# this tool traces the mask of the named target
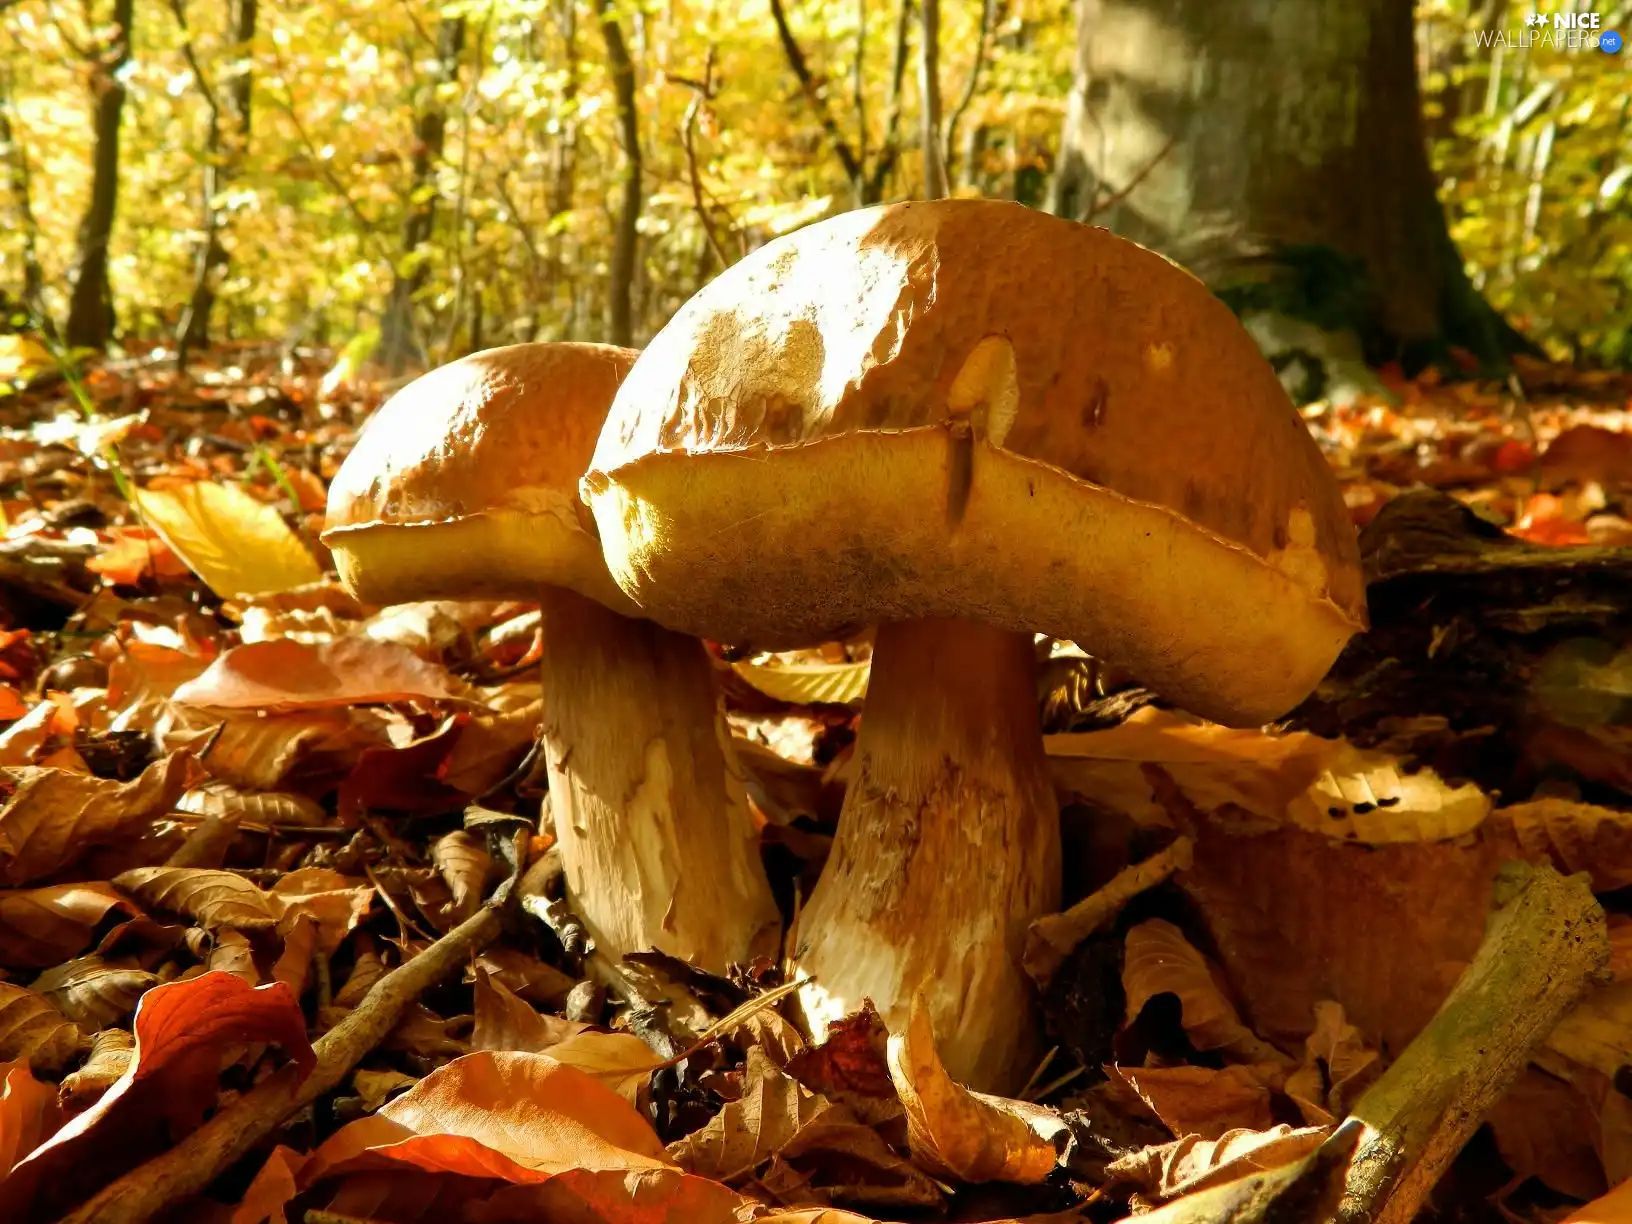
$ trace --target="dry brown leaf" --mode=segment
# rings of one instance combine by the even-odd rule
[[[317,950],[319,929],[316,920],[303,912],[287,915],[278,927],[283,939],[283,947],[270,972],[270,979],[284,983],[298,1000],[304,994],[308,980],[313,970],[313,960]]]
[[[1200,1051],[1220,1050],[1239,1062],[1290,1062],[1285,1055],[1253,1034],[1241,1021],[1232,1003],[1225,995],[1205,957],[1192,946],[1176,926],[1162,919],[1152,919],[1128,929],[1122,976],[1129,1022],[1135,1019],[1150,999],[1163,992],[1173,994],[1181,1005],[1183,1026],[1193,1045]]]
[[[347,935],[359,925],[373,907],[377,891],[372,884],[326,868],[307,866],[285,875],[271,889],[268,900],[279,918],[280,929],[286,929],[301,917],[310,919],[316,926],[317,947],[324,955],[332,955]]]
[[[312,645],[285,639],[240,646],[226,652],[198,677],[177,688],[173,700],[190,705],[225,709],[288,710],[416,700],[463,701],[469,697],[468,688],[441,667],[426,662],[404,647],[354,636]]]
[[[37,763],[37,755],[53,734],[57,708],[52,702],[43,701],[0,733],[0,767],[19,767]]]
[[[1599,1125],[1596,1113],[1586,1095],[1574,1086],[1529,1066],[1486,1117],[1499,1152],[1517,1181],[1534,1176],[1553,1189],[1577,1199],[1590,1200],[1604,1193],[1607,1186],[1604,1170],[1595,1146]]]
[[[866,1121],[876,1122],[897,1112],[899,1104],[887,1059],[889,1032],[869,999],[861,1010],[830,1026],[825,1041],[790,1058],[785,1069],[807,1087],[833,1101],[845,1104]]]
[[[351,971],[342,986],[335,992],[333,1002],[338,1007],[345,1008],[356,1007],[386,972],[382,958],[365,933],[353,941],[356,949]]]
[[[475,969],[483,969],[514,994],[531,1003],[548,1006],[560,1003],[577,983],[575,979],[535,957],[511,948],[490,946],[473,961],[471,973],[466,979],[472,980]]]
[[[1489,841],[1369,847],[1342,844],[1297,829],[1244,838],[1207,825],[1200,830],[1193,869],[1174,877],[1200,914],[1236,998],[1242,1001],[1255,1032],[1291,1049],[1301,1045],[1309,1031],[1315,1005],[1327,999],[1342,1004],[1347,1019],[1388,1058],[1397,1054],[1433,1015],[1481,942],[1498,859]]]
[[[20,969],[47,968],[79,953],[90,944],[96,930],[110,912],[117,910],[132,917],[135,909],[109,885],[98,883],[53,885],[29,890],[0,891],[0,964]]]
[[[418,1078],[393,1070],[376,1070],[360,1069],[353,1074],[353,1085],[367,1112],[376,1112],[390,1099],[401,1091],[411,1087],[418,1082]]]
[[[907,1119],[909,1144],[916,1163],[933,1175],[966,1182],[1001,1181],[1032,1185],[1045,1180],[1058,1163],[1055,1137],[1064,1131],[1064,1123],[1053,1111],[1025,1102],[974,1092],[953,1081],[939,1060],[927,1005],[921,992],[915,993],[906,1030],[889,1036],[888,1067]]]
[[[1580,1208],[1565,1218],[1560,1224],[1625,1224],[1632,1219],[1632,1180],[1628,1180],[1601,1198]]]
[[[1147,1200],[1158,1203],[1298,1160],[1318,1147],[1329,1132],[1325,1128],[1313,1127],[1296,1129],[1284,1124],[1260,1131],[1231,1130],[1210,1141],[1193,1134],[1159,1146],[1146,1148],[1114,1161],[1106,1170],[1108,1178],[1136,1185]]]
[[[275,791],[296,765],[321,752],[356,748],[355,711],[299,711],[283,714],[264,714],[258,711],[215,711],[171,704],[153,730],[156,738],[168,751],[187,746],[209,747],[205,765],[212,776],[252,791]]]
[[[328,823],[328,817],[322,805],[304,796],[290,793],[246,791],[225,780],[211,780],[189,790],[178,799],[174,810],[206,816],[238,819],[241,823],[264,826],[320,827]]]
[[[471,1036],[471,1047],[475,1050],[542,1052],[587,1029],[588,1025],[540,1013],[510,990],[483,968],[477,967],[474,994],[474,1024]]]
[[[253,1042],[277,1043],[306,1074],[316,1063],[297,1002],[280,983],[256,989],[227,974],[214,973],[154,987],[144,995],[135,1022],[136,1054],[120,1079],[95,1103],[55,1133],[0,1183],[0,1219],[49,1218],[197,1127],[218,1097],[221,1060],[226,1049]]]
[[[519,707],[475,714],[462,725],[457,742],[438,772],[441,780],[454,790],[473,796],[483,795],[498,786],[518,768],[537,739],[543,707],[538,685],[511,686],[499,690],[481,689],[482,699],[490,706],[515,699],[514,690],[524,687],[531,698]]]
[[[255,960],[254,949],[249,938],[237,930],[223,929],[214,932],[210,937],[210,946],[204,960],[203,971],[229,973],[252,986],[259,985],[262,981],[260,970]]]
[[[178,753],[150,765],[137,779],[124,783],[44,767],[25,767],[9,771],[16,788],[0,813],[0,882],[17,886],[44,877],[70,864],[91,847],[111,844],[141,832],[148,822],[168,811],[194,778],[196,766],[190,755]]]
[[[122,1023],[133,1013],[142,994],[159,982],[156,975],[134,967],[111,963],[96,954],[72,960],[42,973],[29,987],[46,998],[62,1013],[89,1034]]]
[[[119,653],[109,663],[107,702],[115,730],[147,730],[154,726],[168,707],[173,693],[181,685],[197,677],[209,666],[210,658],[187,651],[132,639],[120,645]]]
[[[114,886],[153,909],[161,909],[187,916],[209,929],[232,928],[243,930],[266,929],[275,926],[279,918],[278,907],[267,893],[235,873],[223,870],[151,867],[133,869],[120,874],[112,880]]]
[[[84,1064],[62,1080],[59,1097],[63,1110],[72,1116],[94,1104],[127,1071],[134,1057],[134,1035],[122,1029],[110,1028],[100,1032],[93,1038],[90,1052]]]
[[[1328,838],[1374,845],[1441,840],[1460,836],[1479,826],[1490,810],[1490,798],[1471,785],[1451,788],[1426,767],[1408,772],[1396,758],[1302,732],[1274,736],[1258,730],[1231,729],[1149,706],[1110,730],[1045,737],[1052,775],[1063,796],[1081,796],[1150,824],[1169,825],[1170,818],[1155,796],[1142,767],[1157,764],[1202,813],[1216,813],[1252,831],[1266,831],[1291,824]]]
[[[1594,891],[1608,891],[1632,884],[1632,813],[1561,798],[1546,798],[1499,809],[1493,814],[1491,823],[1504,857],[1521,858],[1531,862],[1550,863],[1566,874],[1582,871],[1590,873]]]
[[[1383,1070],[1378,1052],[1367,1047],[1359,1030],[1347,1022],[1340,1004],[1324,1000],[1315,1007],[1315,1029],[1307,1039],[1304,1063],[1285,1080],[1284,1092],[1298,1105],[1306,1123],[1313,1126],[1331,1125],[1348,1113],[1350,1107]]]
[[[668,1154],[685,1170],[729,1184],[754,1175],[807,1124],[823,1113],[837,1108],[776,1068],[758,1049],[749,1049],[743,1075],[743,1096],[738,1100],[729,1102],[704,1127],[669,1145]]]
[[[36,1081],[26,1061],[0,1063],[0,1179],[4,1178],[14,1165],[50,1137],[61,1123],[61,1114],[56,1095],[51,1086]]]
[[[585,1072],[610,1088],[633,1105],[649,1081],[650,1073],[664,1060],[632,1034],[585,1031],[570,1036],[551,1047],[547,1053],[557,1061]]]
[[[444,1018],[420,1003],[414,1003],[406,1009],[386,1040],[387,1048],[407,1051],[427,1058],[443,1058],[458,1057],[470,1052],[470,1045],[461,1035],[470,1027],[471,1017],[463,1015]]]
[[[47,1075],[58,1071],[81,1049],[85,1041],[79,1029],[40,994],[19,986],[0,982],[0,1060],[24,1060],[35,1070]]]
[[[1216,1139],[1233,1130],[1264,1131],[1274,1124],[1269,1082],[1275,1079],[1278,1065],[1272,1064],[1262,1069],[1234,1066],[1217,1069],[1194,1066],[1154,1068],[1115,1067],[1116,1074],[1128,1084],[1176,1138],[1196,1134],[1205,1139]]]
[[[450,832],[436,841],[432,847],[432,859],[451,893],[454,915],[461,920],[471,915],[480,904],[485,891],[486,881],[493,868],[493,861],[486,849],[485,840],[461,829]]]

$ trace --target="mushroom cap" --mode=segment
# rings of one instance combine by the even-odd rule
[[[1246,725],[1277,716],[1307,695],[1366,616],[1356,537],[1337,483],[1269,365],[1231,312],[1183,268],[1108,232],[1003,202],[941,199],[852,211],[767,244],[697,294],[650,344],[620,389],[583,484],[613,577],[649,617],[686,633],[774,648],[825,638],[862,623],[954,616],[1070,639],[1199,714]]]
[[[386,603],[435,598],[533,598],[541,585],[563,585],[625,613],[634,610],[607,574],[592,524],[577,489],[615,391],[638,355],[631,350],[596,344],[537,342],[485,350],[435,369],[399,390],[370,420],[330,486],[324,535],[346,587],[368,602]]]

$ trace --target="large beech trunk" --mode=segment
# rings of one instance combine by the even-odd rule
[[[776,955],[780,919],[760,860],[745,793],[706,653],[698,641],[642,620],[623,617],[586,597],[553,587],[543,594],[543,730],[553,814],[571,901],[601,950],[613,957],[654,947],[715,972],[756,955]]]
[[[120,130],[126,93],[123,72],[130,59],[134,0],[115,0],[111,15],[113,30],[109,42],[97,49],[89,75],[92,94],[95,139],[92,158],[92,182],[89,200],[79,225],[77,260],[65,333],[69,346],[102,349],[112,340],[115,321],[109,281],[109,251],[118,199]]]
[[[1372,326],[1404,349],[1426,352],[1450,342],[1491,358],[1526,344],[1482,300],[1467,279],[1438,202],[1425,146],[1414,57],[1412,0],[1305,0],[1277,5],[1252,0],[1080,0],[1078,58],[1051,201],[1053,211],[1098,223],[1192,265],[1212,282],[1231,278],[1234,260],[1287,247],[1325,247],[1362,263],[1377,298]],[[1328,284],[1324,307],[1355,291],[1352,285]]]
[[[1030,1070],[1035,1030],[1030,986],[1019,963],[1029,920],[1058,908],[1060,881],[1058,805],[1047,768],[1038,719],[1033,645],[1030,637],[954,621],[918,621],[879,629],[856,762],[829,862],[789,941],[790,959],[816,980],[801,997],[807,1019],[818,1029],[871,1000],[893,1029],[905,1021],[914,992],[925,991],[940,1054],[952,1075],[982,1090],[1013,1090]]]

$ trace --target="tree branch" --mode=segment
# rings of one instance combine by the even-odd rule
[[[864,168],[823,101],[820,88],[790,27],[782,0],[770,0],[770,6],[784,53],[805,97],[815,112],[849,181],[859,190],[864,180]]]
[[[946,122],[942,161],[950,181],[955,158],[957,130],[976,93],[980,76],[989,53],[992,33],[998,24],[1001,0],[983,0],[979,31],[972,64],[963,89]]]
[[[874,166],[867,185],[865,198],[867,202],[876,202],[882,198],[884,185],[899,155],[900,147],[899,125],[902,112],[903,84],[909,58],[911,21],[913,11],[912,0],[900,0],[895,35],[891,82],[886,111],[885,128],[878,159]]]

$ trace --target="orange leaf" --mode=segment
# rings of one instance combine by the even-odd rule
[[[47,969],[86,950],[96,929],[110,910],[118,907],[133,916],[135,910],[110,885],[98,883],[56,885],[30,890],[0,891],[0,963],[17,968]]]
[[[0,1064],[0,1179],[4,1178],[13,1166],[52,1134],[61,1121],[55,1088],[35,1080],[26,1061]]]
[[[175,689],[174,700],[192,705],[239,709],[298,709],[411,700],[464,700],[463,686],[443,668],[424,661],[405,647],[356,636],[311,645],[284,638],[240,646],[227,652],[199,676]]]
[[[111,529],[111,538],[101,554],[86,561],[86,568],[101,575],[108,583],[116,585],[133,585],[150,575],[157,578],[180,578],[190,574],[188,567],[161,538],[147,529],[138,527],[120,527]]]
[[[15,688],[8,684],[0,684],[0,721],[13,721],[24,717],[29,711],[29,707]]]
[[[593,1077],[542,1054],[483,1051],[457,1058],[430,1074],[376,1113],[341,1128],[302,1162],[275,1154],[246,1194],[245,1206],[233,1215],[233,1224],[282,1219],[281,1189],[305,1190],[328,1176],[395,1167],[528,1184],[573,1171],[612,1173],[666,1171],[681,1177],[656,1134],[629,1104]]]
[[[152,988],[143,995],[134,1020],[136,1050],[129,1068],[101,1098],[33,1152],[0,1186],[0,1220],[20,1221],[53,1219],[72,1203],[195,1129],[218,1096],[218,1078],[223,1051],[248,1042],[277,1043],[306,1075],[317,1061],[306,1036],[305,1020],[292,993],[281,982],[257,988],[228,973],[212,972]]]

